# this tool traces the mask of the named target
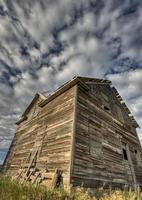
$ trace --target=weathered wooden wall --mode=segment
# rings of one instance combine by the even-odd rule
[[[73,121],[74,99],[74,94],[75,86],[66,91],[58,96],[43,107],[38,107],[38,99],[35,103],[27,115],[28,119],[20,123],[18,127],[8,156],[5,165],[5,169],[6,173],[11,175],[15,175],[17,171],[24,163],[30,152],[31,152],[38,147],[40,148],[40,153],[38,154],[37,165],[38,169],[45,169],[46,167],[52,172],[57,168],[63,170],[64,183],[68,185],[69,179],[70,162],[71,146],[71,138],[73,127]]]
[[[5,161],[4,170],[8,174],[15,175],[20,167],[24,165],[25,161],[31,152],[35,151],[37,148],[39,149],[37,162],[37,166],[40,170],[47,168],[52,172],[57,168],[63,171],[63,176],[64,184],[83,185],[86,187],[94,187],[111,185],[117,187],[122,187],[125,185],[133,185],[139,183],[142,187],[142,152],[141,147],[136,130],[136,125],[128,115],[129,111],[121,103],[115,93],[115,89],[111,88],[110,85],[100,81],[99,84],[89,82],[84,79],[77,78],[68,83],[52,95],[47,98],[47,102],[43,101],[39,107],[40,98],[37,98],[25,112],[27,119],[23,121],[19,124],[9,152]],[[124,158],[124,152],[127,152],[127,159]]]
[[[71,175],[71,184],[76,185],[82,184],[87,187],[94,187],[111,185],[116,187],[120,187],[126,185],[132,184],[132,186],[136,179],[136,182],[142,185],[142,165],[140,166],[136,160],[135,149],[141,154],[141,148],[135,128],[131,126],[130,120],[128,116],[123,109],[120,103],[112,92],[110,86],[100,85],[93,85],[94,89],[87,92],[81,87],[78,88],[77,103],[76,129],[74,145],[74,154],[73,167]],[[128,145],[132,163],[131,163],[124,159],[122,149],[123,143]],[[108,101],[110,110],[107,111],[103,109],[103,103],[101,93],[103,93],[108,97]],[[123,117],[121,116],[118,117],[118,111],[119,113],[121,108]],[[118,106],[120,109],[117,111],[115,108]]]

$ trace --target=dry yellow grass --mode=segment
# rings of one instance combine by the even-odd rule
[[[79,188],[81,189],[77,189],[74,194],[74,198],[72,199],[77,200],[142,200],[142,193],[139,189],[139,187],[136,191],[132,191],[130,190],[128,191],[124,190],[126,191],[116,190],[108,190],[108,191],[101,189],[96,190],[93,194],[88,190],[86,191],[82,188],[83,189]]]
[[[110,190],[106,191],[101,188],[93,192],[90,189],[86,190],[82,189],[84,188],[76,188],[72,195],[67,194],[67,193],[62,187],[55,190],[51,190],[47,188],[39,186],[35,186],[28,184],[20,184],[16,182],[13,181],[9,178],[0,177],[0,200],[142,200],[142,193],[139,189],[136,191],[128,191]]]

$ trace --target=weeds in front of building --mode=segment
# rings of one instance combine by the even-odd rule
[[[92,192],[90,189],[85,190],[84,188],[76,188],[74,192],[72,194],[68,194],[64,189],[62,186],[56,189],[52,190],[42,186],[37,185],[25,184],[23,183],[21,184],[15,181],[13,181],[8,177],[1,177],[0,180],[0,200],[142,200],[142,192],[138,189],[135,191],[130,191],[132,190],[127,191],[115,190],[103,190],[103,188],[97,189]]]

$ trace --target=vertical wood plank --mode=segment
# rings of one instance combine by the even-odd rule
[[[130,152],[129,146],[127,143],[126,147],[128,155],[128,160],[129,162],[132,175],[134,184],[134,188],[136,189],[136,186],[137,184],[135,172],[132,160]]]
[[[70,173],[70,184],[71,182],[71,178],[73,171],[74,162],[75,146],[75,139],[76,131],[77,115],[77,105],[78,89],[78,85],[75,86],[74,104],[73,119],[73,129],[71,137],[71,149],[70,164],[70,171],[69,169]]]

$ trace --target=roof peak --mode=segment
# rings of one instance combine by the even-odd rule
[[[86,91],[90,90],[90,89],[89,85],[91,84],[106,85],[110,85],[111,83],[111,81],[103,79],[94,78],[79,76],[74,76],[72,79],[66,82],[59,87],[47,96],[45,96],[38,92],[35,95],[33,99],[23,114],[21,119],[19,120],[17,124],[18,124],[22,121],[26,119],[27,116],[26,116],[32,106],[37,99],[39,98],[42,100],[37,104],[41,107],[45,106],[48,103],[61,94],[70,88],[76,85],[77,84],[82,86]],[[123,102],[121,97],[117,91],[114,87],[111,87],[116,96],[123,106],[128,112],[129,113],[131,113],[124,102]],[[136,126],[139,127],[139,126],[135,120],[136,119],[132,118],[133,121]]]

